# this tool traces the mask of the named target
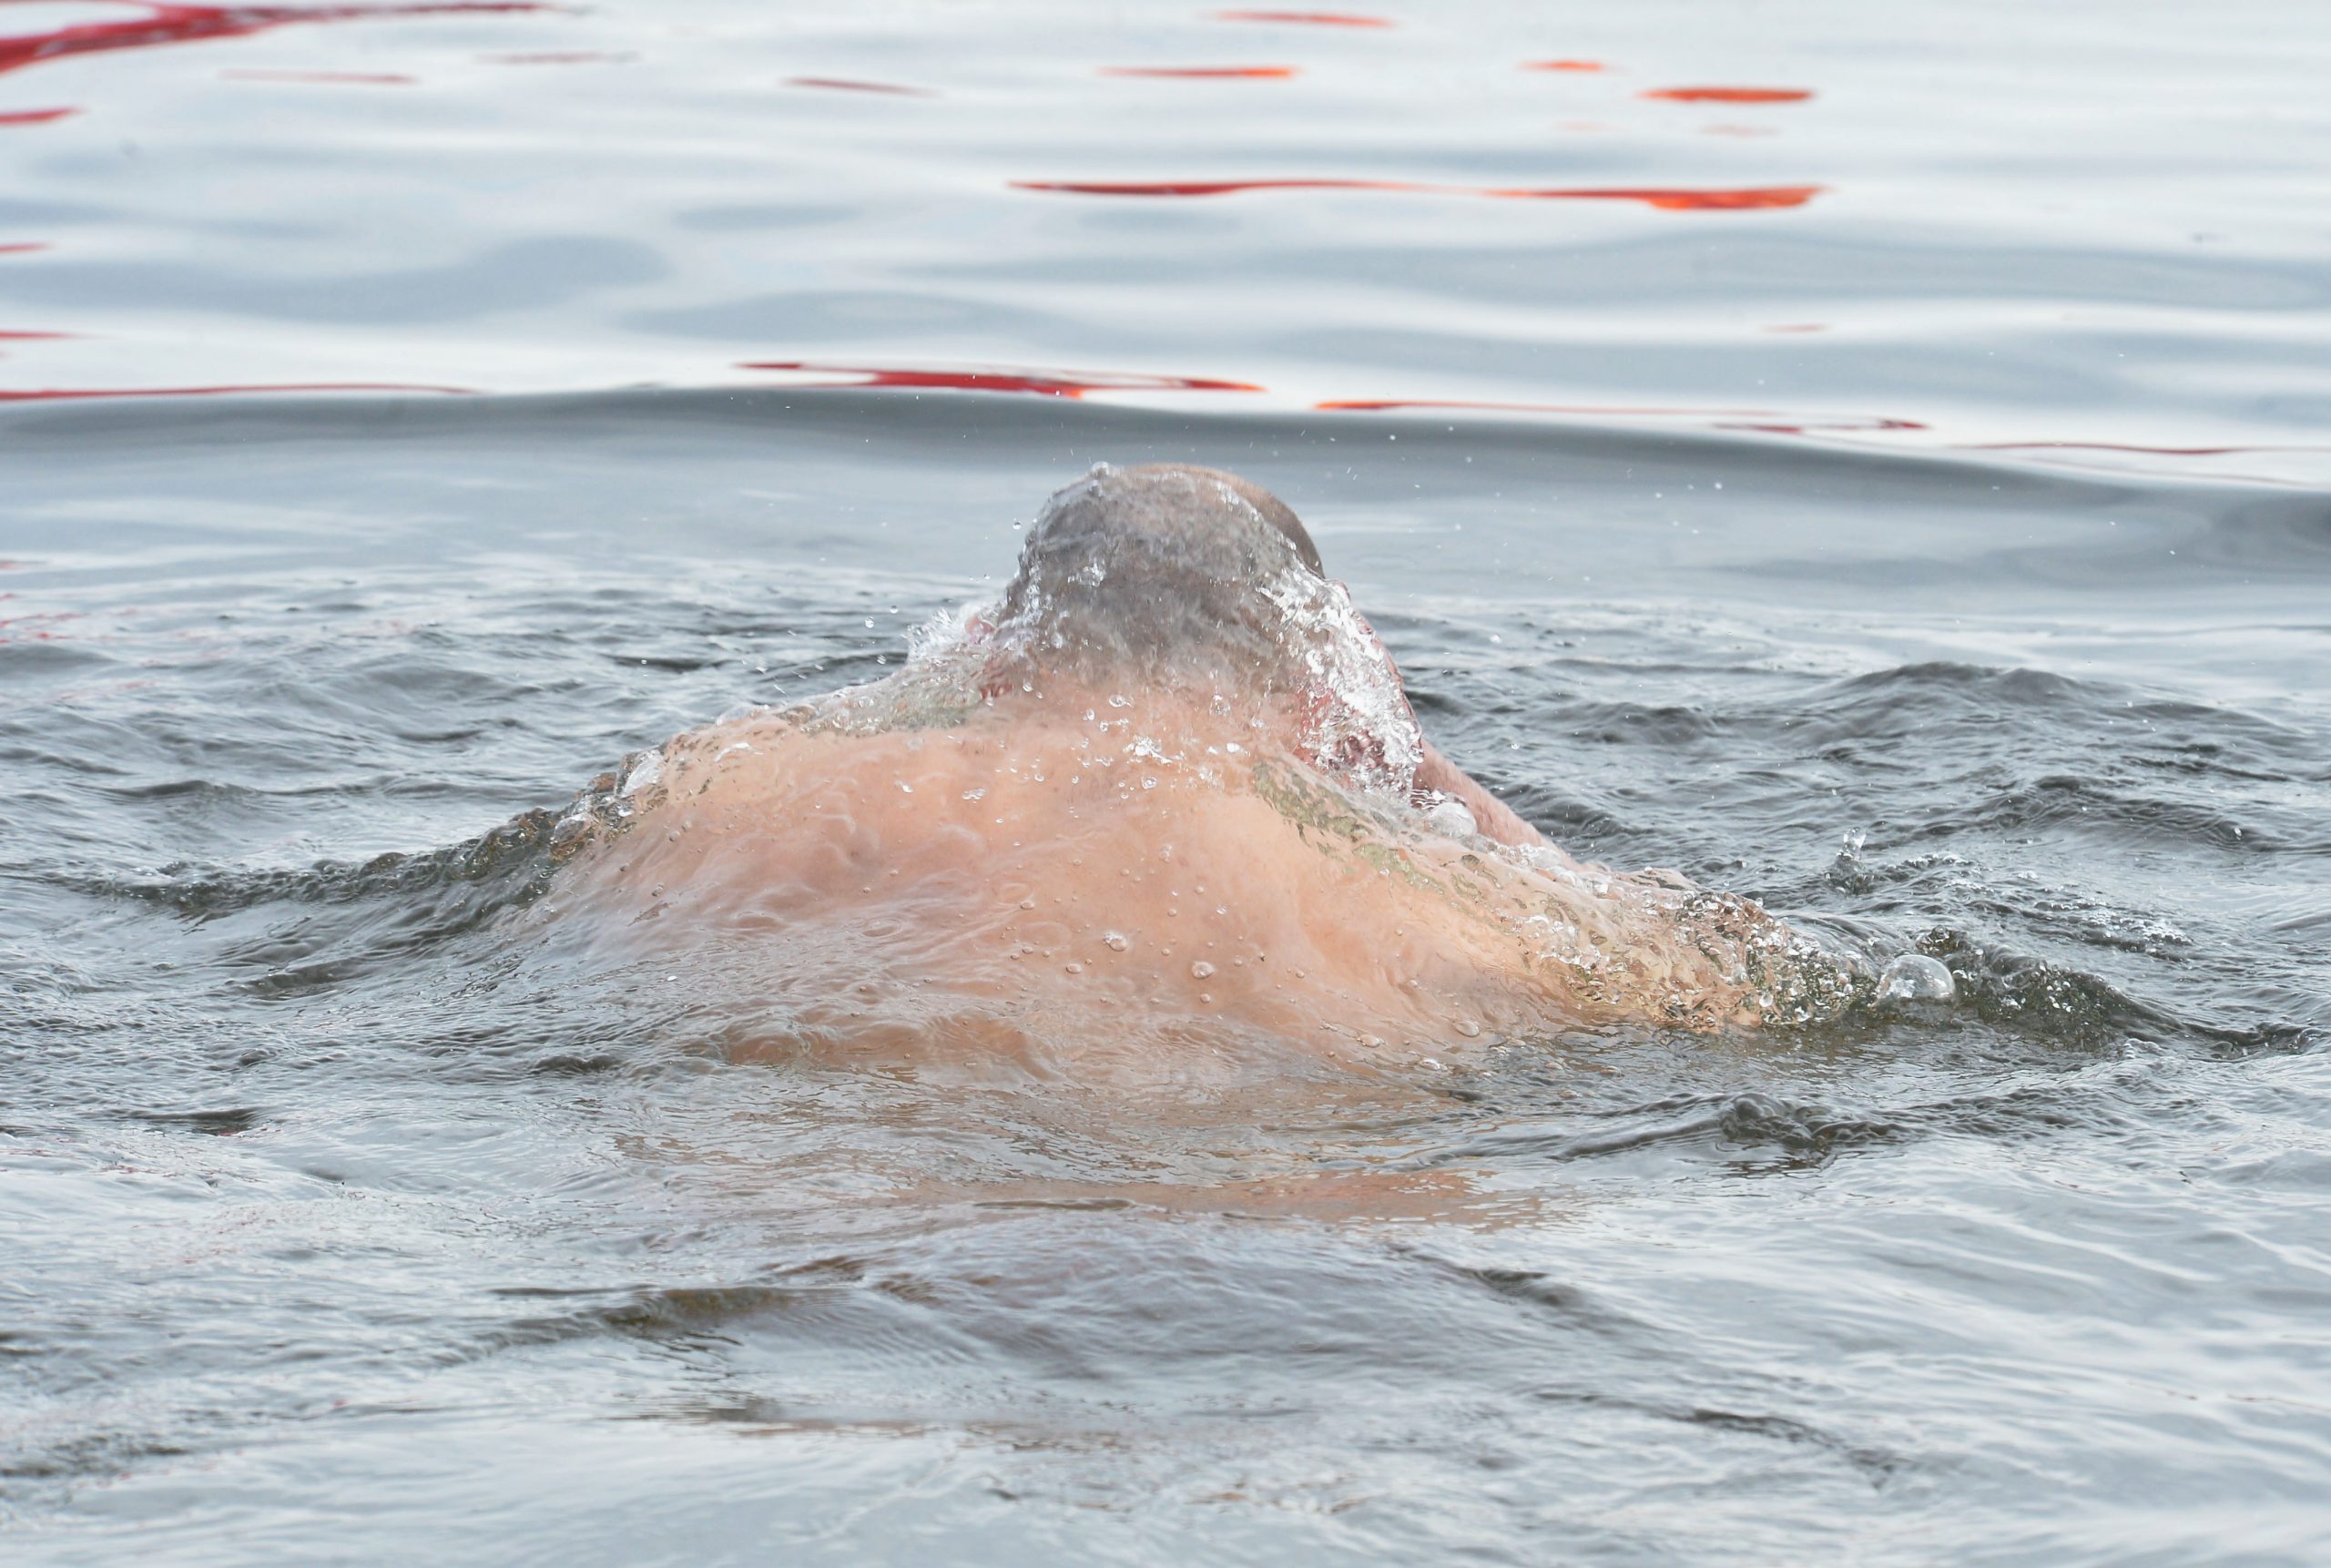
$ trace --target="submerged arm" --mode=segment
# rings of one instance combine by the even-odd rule
[[[1434,790],[1464,805],[1471,812],[1480,832],[1495,842],[1522,848],[1543,844],[1540,832],[1426,741],[1423,745],[1421,760],[1415,775],[1415,787],[1418,791]]]

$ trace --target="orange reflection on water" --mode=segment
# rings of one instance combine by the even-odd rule
[[[0,127],[46,124],[76,115],[83,111],[76,107],[57,107],[46,109],[0,112]]]
[[[1391,20],[1377,16],[1342,13],[1263,10],[1227,10],[1214,13],[1214,19],[1223,21],[1286,25],[1319,25],[1360,28],[1387,28],[1396,25]]]
[[[1594,73],[1604,71],[1607,67],[1602,62],[1582,59],[1553,59],[1545,61],[1525,62],[1520,68],[1526,70],[1553,72]]]
[[[795,76],[788,79],[788,85],[799,87],[892,96],[931,97],[939,96],[932,90],[915,87],[859,79],[816,76]]]
[[[1299,75],[1298,67],[1288,66],[1232,66],[1165,67],[1127,66],[1103,66],[1097,74],[1109,76],[1133,77],[1206,79],[1287,79]]]
[[[1092,392],[1185,391],[1259,392],[1266,389],[1250,383],[1206,378],[1104,372],[1059,372],[1003,368],[957,370],[849,366],[801,361],[747,361],[738,368],[849,377],[852,379],[806,383],[815,387],[971,391],[1038,395],[1074,399]]]
[[[1494,197],[1522,199],[1617,200],[1639,202],[1664,210],[1742,210],[1802,207],[1826,188],[1817,185],[1710,189],[1662,188],[1624,188],[1498,189],[1482,192]]]
[[[1682,102],[1714,102],[1745,104],[1796,102],[1810,99],[1814,95],[1809,89],[1723,87],[1687,87],[1648,90],[1639,96],[1645,98]]]
[[[1736,210],[1792,208],[1804,205],[1826,188],[1817,185],[1735,188],[1478,188],[1410,181],[1318,178],[1297,178],[1206,181],[1012,181],[1013,188],[1072,194],[1143,198],[1203,198],[1266,190],[1363,190],[1482,197],[1494,199],[1630,201],[1666,210]]]

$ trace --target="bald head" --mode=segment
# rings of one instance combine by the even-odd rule
[[[1291,597],[1308,599],[1324,585],[1318,549],[1291,509],[1256,484],[1217,470],[1167,464],[1119,468],[1104,464],[1052,496],[1024,542],[1017,570],[1000,607],[1002,624],[1019,629],[1021,647],[1040,665],[1098,677],[1104,673],[1154,678],[1170,673],[1204,677],[1250,690],[1300,685],[1288,617]]]
[[[1200,569],[1218,574],[1257,560],[1277,563],[1267,535],[1275,533],[1313,575],[1325,575],[1318,550],[1296,514],[1274,494],[1241,477],[1223,471],[1186,464],[1149,464],[1129,467],[1098,464],[1084,477],[1051,495],[1023,555],[1023,568],[1035,549],[1104,545],[1111,550],[1174,555]]]

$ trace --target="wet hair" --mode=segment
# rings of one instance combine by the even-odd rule
[[[1150,683],[1174,677],[1232,683],[1247,689],[1304,690],[1315,672],[1301,647],[1312,633],[1297,611],[1327,587],[1318,550],[1297,515],[1277,497],[1236,475],[1196,466],[1164,464],[1120,468],[1101,464],[1050,498],[1023,544],[1017,570],[998,607],[998,626],[1035,666],[1097,679],[1121,677]]]

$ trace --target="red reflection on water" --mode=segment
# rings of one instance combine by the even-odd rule
[[[1542,61],[1526,62],[1520,67],[1524,70],[1587,73],[1602,72],[1607,68],[1603,63],[1586,59],[1553,59]]]
[[[47,60],[89,53],[251,35],[290,24],[419,15],[526,13],[555,8],[538,0],[428,0],[416,4],[377,4],[318,6],[188,5],[156,0],[112,0],[143,14],[117,21],[82,23],[57,27],[44,33],[0,37],[0,74]]]
[[[0,330],[0,341],[52,341],[67,339],[79,336],[72,333],[41,331]]]
[[[34,125],[50,123],[76,115],[82,111],[76,107],[59,107],[48,109],[0,112],[0,127]]]
[[[87,618],[87,611],[60,611],[0,618],[0,645],[31,641],[46,642],[66,640],[71,634],[59,634],[47,629],[48,625]],[[17,627],[29,628],[20,631],[7,631]]]
[[[1146,198],[1202,198],[1263,190],[1368,190],[1471,196],[1513,199],[1629,200],[1666,210],[1732,210],[1791,208],[1804,205],[1826,188],[1818,186],[1734,188],[1476,188],[1405,181],[1333,178],[1268,178],[1208,181],[1012,181],[1013,188],[1088,195]]]
[[[886,95],[930,97],[939,96],[930,89],[901,85],[855,79],[812,76],[797,76],[789,79],[788,85],[801,87]]]
[[[1685,102],[1715,102],[1744,104],[1797,102],[1810,99],[1815,94],[1807,89],[1716,87],[1690,87],[1648,90],[1640,95],[1644,98]]]
[[[739,363],[739,369],[791,372],[844,376],[856,379],[809,383],[820,387],[951,390],[1033,394],[1074,399],[1091,392],[1132,391],[1189,391],[1257,392],[1266,390],[1249,383],[1205,378],[1100,372],[1058,372],[1003,369],[956,371],[850,366],[799,361],[750,361]]]
[[[1298,68],[1288,66],[1235,66],[1168,67],[1101,66],[1097,74],[1109,76],[1206,79],[1286,79],[1298,76]]]
[[[1341,13],[1262,10],[1227,10],[1215,13],[1214,19],[1224,21],[1288,25],[1321,25],[1362,28],[1388,28],[1396,25],[1389,19],[1369,15]]]
[[[50,249],[49,242],[30,241],[0,243],[0,255],[28,253],[45,250]]]
[[[473,388],[388,382],[320,382],[316,383],[264,383],[185,387],[36,389],[0,389],[0,402],[67,401],[153,397],[178,397],[320,392],[382,392],[477,395]]]
[[[225,79],[306,84],[385,85],[415,85],[417,78],[406,75],[313,71],[270,70],[233,70],[220,73]]]
[[[1637,188],[1492,189],[1481,193],[1500,198],[1633,201],[1666,210],[1742,210],[1801,207],[1826,188],[1813,185],[1768,188]]]

